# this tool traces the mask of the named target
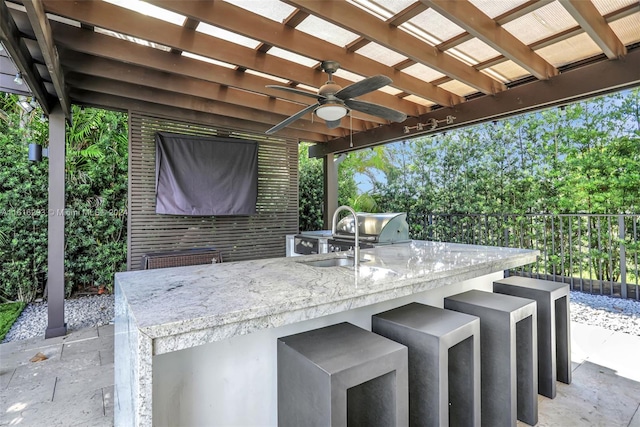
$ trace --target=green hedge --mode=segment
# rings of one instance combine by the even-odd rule
[[[65,282],[66,295],[85,288],[99,286],[112,287],[114,273],[126,269],[127,143],[127,119],[125,114],[90,108],[83,109],[73,106],[73,124],[67,127],[66,155]],[[48,125],[38,108],[27,115],[16,103],[18,97],[2,94],[0,121],[0,263],[2,267],[0,274],[0,295],[9,300],[30,301],[44,292],[47,271],[48,159],[38,163],[27,162],[28,142],[36,142],[48,146]]]

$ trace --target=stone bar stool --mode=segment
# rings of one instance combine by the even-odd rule
[[[570,331],[569,284],[516,276],[512,276],[493,282],[493,292],[531,299],[537,301],[538,363],[538,393],[553,399],[556,395],[556,379],[567,384],[571,384]]]
[[[408,426],[408,354],[405,346],[348,323],[341,323],[330,326],[280,338],[277,343],[278,413],[278,423],[279,427],[348,426]]]
[[[417,303],[412,303],[407,305],[372,316],[372,331],[407,346],[409,358],[409,417],[411,426],[480,426],[480,321],[477,317]]]
[[[536,304],[534,300],[476,290],[472,290],[445,298],[444,308],[480,317],[481,345],[481,357],[482,425],[487,427],[506,426],[516,426],[516,419],[535,426],[538,418],[537,383],[537,333]]]

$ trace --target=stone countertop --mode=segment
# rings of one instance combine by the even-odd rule
[[[115,277],[117,294],[140,331],[154,341],[154,354],[160,354],[248,333],[263,328],[276,327],[381,302],[534,262],[539,251],[530,250],[420,241],[413,241],[405,243],[361,250],[361,259],[365,259],[357,269],[353,267],[313,267],[306,262],[346,255],[333,253],[300,257],[278,258],[117,273]]]

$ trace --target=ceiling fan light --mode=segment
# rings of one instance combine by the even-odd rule
[[[344,106],[340,105],[322,105],[315,110],[316,115],[326,121],[334,121],[338,120],[342,118],[347,114],[347,110]]]

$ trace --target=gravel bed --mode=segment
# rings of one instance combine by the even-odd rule
[[[636,300],[616,298],[602,295],[593,295],[585,293],[571,291],[570,300],[571,320],[575,322],[580,323],[598,326],[607,329],[640,336],[640,301]]]
[[[83,297],[66,299],[64,304],[65,310],[65,319],[68,331],[74,331],[83,328],[106,325],[114,321],[114,295],[93,295]],[[47,325],[47,302],[29,303],[5,337],[2,343],[13,341],[22,340],[39,336],[44,337]]]
[[[616,298],[571,291],[571,320],[575,322],[598,326],[612,330],[640,336],[640,301]],[[65,300],[65,317],[69,331],[88,327],[106,325],[114,321],[114,295],[97,295]],[[44,335],[47,324],[47,302],[30,303],[24,310],[5,338],[3,342],[21,340]]]

